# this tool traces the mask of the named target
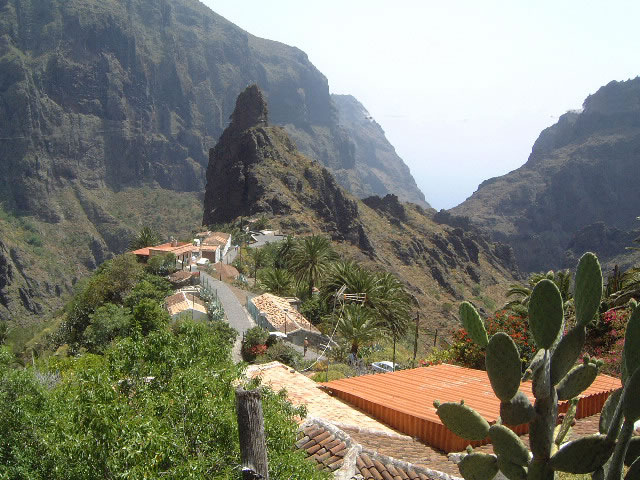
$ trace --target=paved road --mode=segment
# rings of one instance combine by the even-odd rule
[[[269,243],[279,242],[285,240],[287,236],[281,235],[276,235],[270,234],[266,235],[262,234],[255,234],[251,236],[257,241],[257,242],[246,245],[250,248],[258,248],[263,246]]]
[[[232,328],[240,332],[233,349],[233,355],[234,361],[241,361],[240,346],[243,334],[249,329],[256,325],[255,324],[245,309],[231,290],[228,285],[201,271],[201,284],[206,283],[208,287],[214,292],[216,292],[224,310],[227,320]]]
[[[237,297],[226,284],[201,271],[201,284],[206,283],[208,287],[212,292],[216,292],[225,312],[228,321],[231,327],[238,331],[239,335],[235,343],[232,351],[233,359],[237,362],[242,361],[240,350],[243,333],[256,325],[255,323]],[[306,359],[316,360],[320,354],[316,352],[315,346],[307,349]],[[302,354],[303,354],[303,347],[289,342],[285,342]],[[321,355],[320,360],[326,360]]]

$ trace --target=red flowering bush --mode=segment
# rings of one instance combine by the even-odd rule
[[[629,317],[629,311],[626,309],[611,309],[602,314],[597,322],[587,330],[587,337],[585,347],[586,352],[595,357],[603,360],[604,364],[601,370],[601,372],[620,377],[621,357],[623,348],[627,322]]]
[[[260,345],[255,345],[249,349],[251,353],[254,357],[263,354],[267,351],[267,345],[265,344],[258,344]]]
[[[526,318],[519,316],[505,310],[501,310],[486,319],[485,326],[489,337],[498,332],[502,331],[510,335],[518,347],[523,364],[527,364],[535,353],[535,344],[529,332],[528,323]],[[485,369],[485,349],[480,347],[473,342],[464,328],[455,331],[453,335],[454,343],[450,349],[451,358],[451,362],[458,365],[470,368]]]

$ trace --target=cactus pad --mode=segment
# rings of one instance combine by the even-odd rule
[[[489,436],[493,445],[494,451],[499,458],[503,457],[512,463],[522,466],[526,466],[529,461],[529,454],[528,450],[517,435],[510,429],[502,425],[492,425],[489,430]]]
[[[630,439],[630,441],[628,445],[627,450],[624,461],[625,466],[629,466],[635,462],[640,456],[640,437],[636,436]]]
[[[443,424],[455,434],[467,440],[482,440],[487,437],[490,427],[487,421],[481,415],[471,408],[460,403],[448,402],[442,404],[437,408],[436,412]]]
[[[562,326],[564,315],[562,298],[560,292],[555,284],[551,280],[543,279],[535,285],[530,297],[529,306],[529,323],[536,345],[540,348],[549,349],[553,344]]]
[[[586,335],[586,330],[584,326],[578,325],[569,331],[562,339],[554,351],[551,360],[551,368],[550,372],[552,385],[557,385],[571,369],[580,355],[584,346]]]
[[[548,350],[545,349],[544,360],[539,368],[533,373],[532,386],[532,390],[535,397],[537,399],[547,398],[551,392],[550,367],[550,355]]]
[[[640,364],[640,307],[634,308],[627,324],[624,343],[623,356],[624,365],[626,368],[626,376],[631,377]]]
[[[497,459],[492,455],[477,453],[474,453],[464,456],[458,466],[461,473],[465,480],[492,480],[498,472]]]
[[[621,388],[612,392],[608,397],[602,409],[600,418],[599,423],[599,432],[602,434],[607,434],[612,421],[615,414],[615,411],[620,400],[622,392]]]
[[[490,340],[486,352],[486,368],[492,388],[498,398],[502,401],[507,402],[516,394],[520,385],[521,375],[521,363],[519,351],[513,339],[508,334],[501,332],[497,332]]]
[[[577,324],[585,326],[592,321],[600,305],[603,284],[601,268],[598,259],[593,253],[587,252],[581,258],[578,265],[575,280],[575,285],[574,300]]]
[[[573,368],[560,382],[557,387],[558,399],[561,401],[568,400],[577,396],[590,386],[598,375],[598,369],[594,363],[584,363]]]
[[[459,314],[464,327],[471,338],[475,343],[481,347],[486,347],[489,341],[485,327],[483,322],[474,306],[470,303],[465,301],[460,304],[459,310]]]
[[[554,470],[559,471],[576,474],[584,474],[592,472],[603,466],[611,455],[615,446],[615,442],[607,439],[606,435],[589,435],[567,443],[550,459],[550,465]]]
[[[530,422],[536,413],[528,398],[523,392],[518,391],[514,397],[508,402],[501,402],[500,407],[500,416],[503,423],[505,424],[514,426]]]
[[[527,469],[526,467],[512,462],[507,458],[499,455],[497,461],[497,465],[500,471],[507,479],[512,480],[527,480]]]
[[[522,378],[522,383],[530,379],[535,371],[541,366],[543,361],[544,361],[544,357],[545,349],[539,349],[533,357],[530,362]]]
[[[640,460],[636,460],[630,467],[625,477],[624,476],[625,480],[636,480],[640,479]]]
[[[625,391],[623,400],[623,410],[625,421],[631,422],[635,422],[640,419],[640,369],[637,369],[628,381],[625,387]]]

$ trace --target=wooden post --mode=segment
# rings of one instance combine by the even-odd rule
[[[438,329],[436,327],[434,337],[434,347],[436,346],[437,342],[438,333]]]
[[[414,349],[413,354],[412,367],[415,367],[415,363],[416,361],[418,344],[419,328],[419,324],[420,318],[419,311],[417,312],[416,321],[415,335],[414,342]]]
[[[268,465],[261,398],[258,390],[247,391],[239,386],[236,390],[236,408],[242,468],[241,480],[268,480]]]

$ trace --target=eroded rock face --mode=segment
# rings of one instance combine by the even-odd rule
[[[357,168],[366,171],[366,165],[355,162],[355,145],[349,135],[360,128],[345,118],[341,124],[328,89],[328,81],[299,49],[252,36],[221,17],[196,0],[81,0],[7,0],[0,3],[0,132],[8,139],[0,143],[0,190],[11,207],[52,223],[61,221],[63,207],[57,204],[51,192],[72,182],[91,189],[106,187],[116,189],[149,185],[179,191],[203,191],[209,149],[221,135],[239,92],[251,82],[263,85],[271,106],[274,124],[287,125],[304,151],[332,169],[351,169],[363,191],[371,189],[366,176],[353,170]]]
[[[300,154],[283,129],[268,126],[268,110],[264,95],[256,85],[251,85],[239,95],[231,122],[210,154],[204,202],[203,225],[210,225],[232,221],[237,217],[257,214],[286,215],[301,208],[307,208],[315,212],[322,224],[323,230],[337,240],[346,240],[366,250],[371,248],[363,228],[359,224],[357,202],[346,194],[336,182],[330,172],[315,162],[311,161]]]
[[[466,216],[476,225],[490,232],[493,239],[512,245],[519,265],[526,272],[547,270],[553,268],[571,268],[585,249],[593,250],[602,261],[624,261],[625,248],[634,239],[633,232],[639,226],[636,219],[640,202],[640,89],[640,77],[626,82],[611,82],[586,99],[582,111],[569,112],[561,117],[556,124],[541,133],[526,164],[509,174],[483,182],[475,193],[462,204],[450,211],[454,214]]]

